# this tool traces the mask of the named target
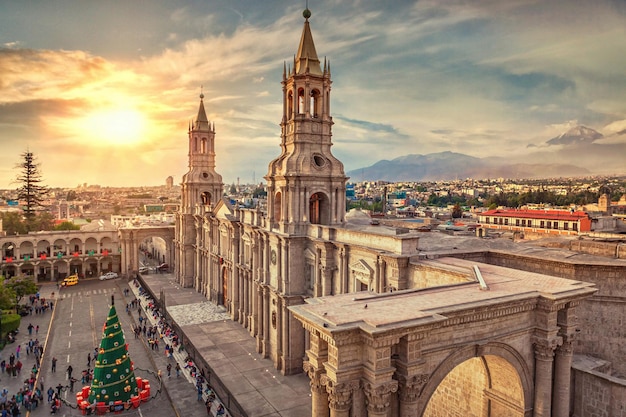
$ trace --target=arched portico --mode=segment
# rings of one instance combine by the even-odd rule
[[[469,283],[422,290],[410,290],[379,294],[365,292],[317,298],[314,303],[288,307],[309,333],[307,357],[304,368],[311,380],[312,417],[347,417],[353,415],[372,417],[424,417],[440,415],[446,409],[448,415],[543,417],[569,417],[571,345],[578,324],[575,313],[576,306],[595,292],[592,284],[529,273],[509,275],[507,269],[490,267],[490,274],[483,273],[485,285]]]

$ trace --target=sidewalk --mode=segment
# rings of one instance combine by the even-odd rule
[[[19,359],[23,364],[22,370],[16,377],[10,376],[4,372],[0,374],[0,388],[8,390],[8,398],[10,398],[24,387],[24,381],[28,379],[32,369],[36,362],[33,354],[26,355],[26,347],[30,339],[35,340],[39,340],[40,345],[45,346],[48,335],[50,325],[54,312],[49,309],[44,314],[33,314],[22,317],[18,334],[14,343],[7,344],[0,353],[0,360],[6,360],[8,364],[10,353],[16,354],[17,347],[21,345],[21,351]],[[40,297],[54,302],[56,308],[56,299],[52,297],[52,293],[57,291],[56,285],[51,283],[42,285],[40,291]],[[40,327],[37,333],[33,328],[32,334],[29,336],[28,329],[29,324]],[[47,407],[44,400],[44,404],[40,403],[39,407]],[[26,300],[22,300],[22,304],[30,303]],[[22,407],[22,415],[25,411]],[[42,381],[38,381],[38,386],[41,382]]]
[[[210,368],[205,373],[211,385],[215,387],[230,416],[237,417],[244,415],[251,417],[311,417],[311,399],[309,379],[304,373],[291,376],[284,376],[275,369],[271,360],[262,358],[256,351],[255,342],[247,330],[238,323],[231,320],[223,308],[207,301],[203,295],[190,288],[182,288],[174,281],[172,274],[150,274],[141,278],[145,289],[159,302],[164,302],[167,315],[184,334],[179,334],[189,347],[189,352],[198,366]],[[195,385],[188,385],[190,400],[184,401],[197,403]],[[183,402],[170,393],[177,407]],[[242,410],[241,414],[237,412],[237,403]],[[225,387],[226,395],[218,388]],[[207,414],[202,414],[188,414],[194,416]],[[164,358],[162,350],[160,356]]]

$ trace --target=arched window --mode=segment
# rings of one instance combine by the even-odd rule
[[[311,91],[310,103],[311,115],[315,118],[320,117],[321,111],[321,104],[320,95],[319,91],[315,89]]]
[[[294,106],[293,97],[293,91],[289,91],[287,99],[288,103],[287,104],[287,119],[290,120],[293,116],[293,104]]]
[[[282,196],[281,192],[277,192],[275,195],[274,200],[274,218],[277,222],[281,221],[282,209]]]
[[[196,152],[198,151],[198,139],[199,138],[195,137],[193,139],[193,151]]]
[[[203,137],[201,140],[201,153],[207,153],[207,138]]]

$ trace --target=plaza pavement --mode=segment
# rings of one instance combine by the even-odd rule
[[[210,368],[208,378],[213,386],[223,385],[226,391],[226,395],[218,389],[218,394],[231,416],[238,417],[237,407],[233,407],[231,403],[238,403],[247,417],[311,417],[311,403],[309,379],[304,373],[291,376],[284,376],[274,368],[272,361],[264,358],[256,352],[255,341],[246,329],[232,320],[222,307],[209,302],[203,295],[189,288],[182,288],[174,280],[172,274],[148,274],[141,278],[146,289],[156,300],[164,300],[167,314],[183,332],[184,341],[192,347],[195,363],[203,368]],[[176,393],[170,392],[176,406],[182,403],[176,398]],[[196,393],[192,385],[189,389],[194,403]],[[132,284],[130,289],[137,290]],[[168,381],[164,381],[169,390]]]
[[[228,416],[238,417],[244,414],[249,417],[308,417],[312,414],[309,381],[307,375],[284,376],[275,369],[271,360],[262,358],[256,351],[254,340],[240,324],[231,320],[223,308],[210,302],[202,295],[191,289],[179,287],[171,274],[151,274],[143,277],[145,287],[154,297],[164,297],[168,315],[183,332],[182,337],[188,345],[193,347],[193,354],[196,365],[207,370],[209,382],[213,385],[223,387],[218,392],[219,397],[213,407],[210,415],[214,417],[218,402],[224,403]],[[153,368],[162,371],[164,391],[175,408],[145,410],[153,417],[173,415],[177,417],[207,416],[204,404],[198,400],[194,381],[186,370],[181,371],[181,378],[176,378],[174,369],[171,378],[167,378],[166,367],[168,362],[175,363],[165,357],[162,344],[159,351],[150,351],[143,338],[145,353]],[[33,355],[26,356],[25,347],[29,339],[37,337],[41,343],[45,343],[54,313],[48,310],[45,314],[27,316],[22,319],[20,329],[15,343],[6,345],[0,354],[0,358],[6,360],[18,345],[22,346],[21,359],[24,365],[21,376],[15,377],[0,374],[0,388],[7,389],[10,396],[16,393],[22,386],[35,362]],[[139,296],[138,287],[122,278],[115,281],[121,292],[128,287],[145,308],[147,298]],[[54,284],[43,283],[40,292],[41,297],[50,299],[53,292],[59,297],[58,290]],[[22,409],[22,416],[50,415],[44,392],[44,402],[31,414]],[[60,416],[77,416],[81,414],[79,410],[63,407]],[[187,351],[174,353],[174,360],[183,367]],[[27,329],[29,323],[39,327],[39,333],[29,336]],[[44,351],[43,370],[49,368],[49,353]],[[136,342],[132,334],[126,334],[127,342],[133,346]],[[138,312],[132,311],[132,318],[137,324]],[[236,403],[244,411],[238,414]],[[45,381],[45,387],[49,386],[54,381]],[[121,305],[117,314],[124,314]],[[141,405],[143,409],[150,408],[148,404]],[[130,302],[131,296],[123,299]]]

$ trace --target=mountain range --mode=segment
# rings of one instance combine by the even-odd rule
[[[347,172],[352,181],[373,181],[380,180],[393,182],[406,181],[426,181],[449,180],[469,178],[498,178],[521,179],[560,177],[578,177],[596,174],[621,174],[626,172],[626,166],[621,158],[616,158],[615,155],[626,155],[626,131],[616,132],[607,143],[602,143],[605,136],[596,130],[583,126],[575,126],[566,132],[547,141],[542,146],[528,145],[530,153],[522,157],[490,157],[480,158],[448,151],[423,155],[419,154],[404,155],[392,160],[381,160],[372,165]]]

